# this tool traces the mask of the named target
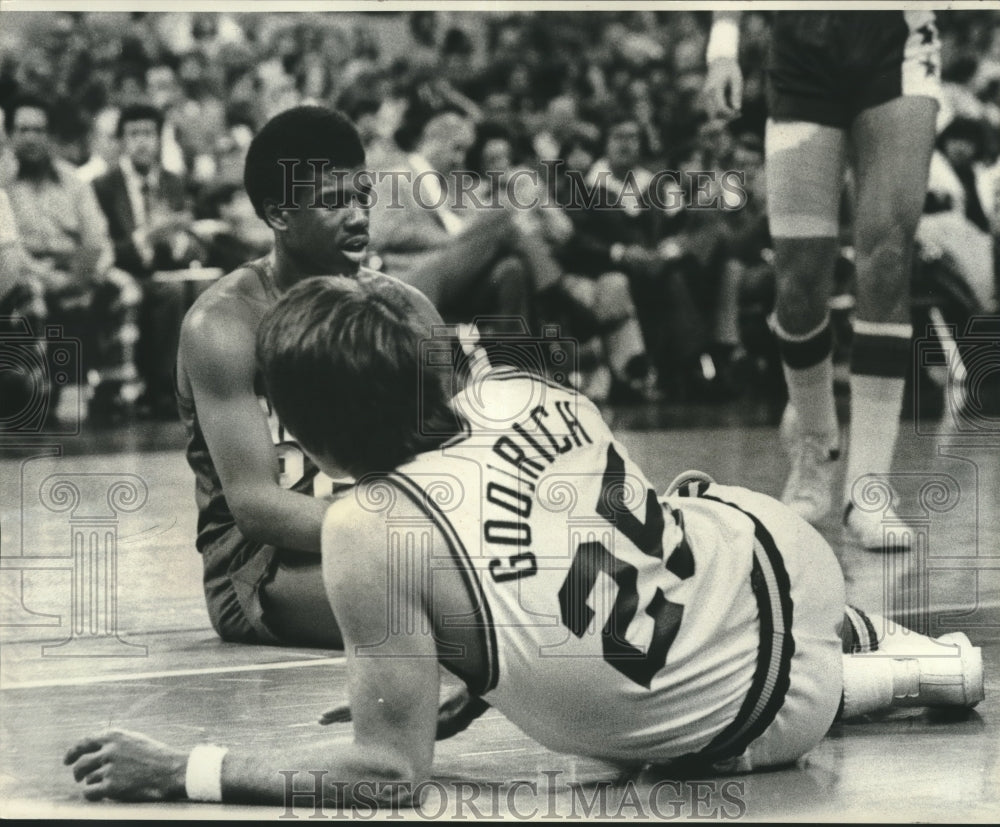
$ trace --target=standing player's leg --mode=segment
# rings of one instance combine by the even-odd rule
[[[790,400],[782,421],[782,434],[793,465],[781,499],[807,521],[816,522],[831,508],[834,464],[838,456],[839,434],[833,392],[832,341],[828,304],[839,247],[839,210],[843,181],[845,134],[838,128],[808,122],[770,120],[767,127],[765,148],[768,212],[775,253],[776,303],[772,325],[778,340]]]
[[[851,416],[848,466],[845,487],[845,521],[865,548],[883,547],[882,516],[850,507],[852,487],[866,475],[883,475],[889,471],[897,435],[906,366],[911,351],[910,268],[914,236],[925,198],[928,170],[934,142],[937,101],[930,97],[900,97],[861,112],[850,127],[857,182],[855,225],[857,300],[851,363]]]

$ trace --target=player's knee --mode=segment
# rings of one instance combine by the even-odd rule
[[[790,332],[800,332],[794,326],[810,329],[818,323],[826,313],[827,295],[832,274],[831,268],[825,268],[823,258],[816,255],[815,244],[809,244],[796,240],[786,239],[776,245],[776,306],[781,324]],[[831,238],[829,246],[835,253],[835,244]]]
[[[910,294],[910,268],[913,240],[913,229],[904,223],[887,218],[873,222],[872,227],[858,228],[856,235],[856,263],[857,267],[859,302],[862,294],[870,298],[871,302],[880,306],[895,304]]]
[[[859,221],[855,231],[855,250],[858,257],[879,257],[889,263],[905,260],[909,255],[916,226],[916,221],[910,221],[907,217],[896,214],[884,213],[869,220]]]

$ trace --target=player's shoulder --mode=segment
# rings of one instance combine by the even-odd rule
[[[335,561],[347,571],[352,571],[355,564],[360,565],[370,562],[374,556],[386,553],[387,524],[402,521],[412,530],[413,525],[423,519],[430,520],[426,513],[397,482],[395,474],[362,476],[347,493],[333,501],[327,509],[323,522],[322,539],[324,562],[331,563]]]
[[[185,322],[200,325],[210,322],[226,325],[236,324],[255,329],[259,313],[253,310],[256,305],[262,304],[262,299],[259,278],[249,262],[221,277],[200,294],[186,314]]]
[[[243,266],[222,277],[201,294],[185,315],[181,330],[181,347],[188,351],[193,350],[232,355],[246,353],[252,357],[256,334],[263,308],[255,282],[256,276],[248,266]]]

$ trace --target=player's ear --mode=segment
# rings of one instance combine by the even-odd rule
[[[280,209],[278,203],[272,200],[266,200],[263,205],[265,222],[273,229],[281,231],[287,229],[288,226],[286,218],[288,211]]]

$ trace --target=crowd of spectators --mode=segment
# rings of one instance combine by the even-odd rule
[[[169,365],[177,321],[187,297],[153,280],[153,273],[190,267],[229,269],[267,249],[270,233],[254,214],[241,186],[243,154],[256,129],[277,112],[304,102],[340,107],[358,123],[374,171],[485,172],[473,204],[453,198],[433,215],[373,213],[371,263],[417,282],[433,269],[445,318],[518,313],[537,325],[554,321],[582,342],[580,386],[597,399],[728,399],[753,387],[780,393],[780,376],[764,321],[769,310],[770,258],[763,190],[764,66],[769,34],[769,13],[744,13],[740,52],[746,78],[742,116],[729,124],[706,120],[700,103],[708,12],[597,12],[164,13],[6,12],[0,43],[0,101],[7,119],[0,154],[0,186],[8,190],[21,243],[35,270],[54,267],[50,239],[38,239],[37,205],[18,196],[18,163],[39,129],[51,150],[53,186],[75,166],[74,178],[94,187],[106,223],[96,253],[64,263],[73,289],[6,273],[0,286],[0,315],[30,305],[50,319],[85,330],[79,313],[103,313],[88,325],[108,342],[93,345],[92,384],[112,389],[97,411],[139,398],[154,415],[170,409]],[[945,84],[941,149],[933,169],[929,213],[953,213],[924,227],[926,251],[972,284],[969,301],[989,310],[996,302],[995,256],[1000,115],[1000,14],[988,11],[940,12]],[[541,172],[529,181],[550,208],[478,211],[477,203],[508,199],[515,170]],[[977,229],[977,258],[970,260],[968,244],[954,244],[956,225]],[[598,206],[564,197],[582,181]],[[73,208],[90,199],[73,196]]]

